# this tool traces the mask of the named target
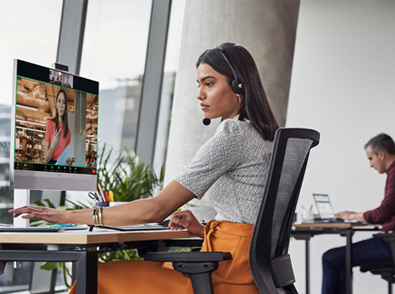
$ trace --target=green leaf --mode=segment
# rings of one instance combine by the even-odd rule
[[[43,201],[47,203],[47,206],[51,208],[55,208],[55,206],[50,200],[46,198],[47,199],[43,199]]]
[[[47,206],[40,200],[36,200],[31,203],[35,204],[37,206]]]
[[[49,272],[49,270],[60,269],[62,268],[61,263],[62,262],[46,262],[40,266],[40,269],[44,270],[48,270]]]

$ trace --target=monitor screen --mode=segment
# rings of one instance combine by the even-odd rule
[[[98,142],[98,98],[99,86],[98,82],[62,71],[45,67],[20,60],[14,60],[14,87],[12,111],[12,126],[10,172],[10,187],[14,189],[59,190],[92,191],[96,190],[96,173]]]

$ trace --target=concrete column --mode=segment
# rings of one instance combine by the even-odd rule
[[[83,42],[84,38],[86,16],[87,12],[88,0],[64,0],[63,2],[61,23],[59,35],[59,39],[57,57],[56,62],[69,66],[69,72],[79,75],[81,60]]]
[[[73,155],[75,159],[75,166],[86,166],[85,146],[86,148],[86,106],[87,100],[86,93],[78,92],[74,102],[75,115],[74,130],[74,140],[72,149],[74,150]]]
[[[215,47],[224,42],[232,42],[240,44],[247,48],[253,56],[256,62],[272,109],[280,125],[284,127],[286,117],[296,31],[299,7],[299,1],[225,0],[195,0],[185,2],[185,13],[178,70],[176,76],[174,100],[171,121],[166,168],[166,183],[170,181],[183,167],[189,163],[197,151],[214,133],[219,121],[212,121],[211,125],[207,127],[202,124],[203,114],[196,99],[197,91],[195,63],[202,52],[206,49]],[[194,211],[199,217],[209,219],[215,215],[206,201],[195,201],[199,207]]]

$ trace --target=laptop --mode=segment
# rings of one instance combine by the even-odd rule
[[[318,219],[314,219],[314,222],[318,223],[322,223],[322,222],[326,223],[353,222],[351,221],[347,221],[339,219],[334,219],[335,215],[335,212],[332,204],[328,194],[324,194],[314,193],[313,194],[314,201],[318,212],[319,217]]]

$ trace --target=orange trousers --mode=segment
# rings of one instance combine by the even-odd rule
[[[173,269],[171,263],[163,263],[138,260],[139,261],[117,261],[98,264],[98,294],[189,294],[193,293],[190,279]],[[250,241],[254,225],[226,222],[210,221],[205,228],[205,236],[201,251],[217,251],[230,252],[232,255],[232,260],[220,262],[217,270],[213,271],[212,276],[212,281],[215,294],[260,294],[254,283],[249,267],[248,258]],[[76,294],[76,285],[74,284],[69,294]]]

